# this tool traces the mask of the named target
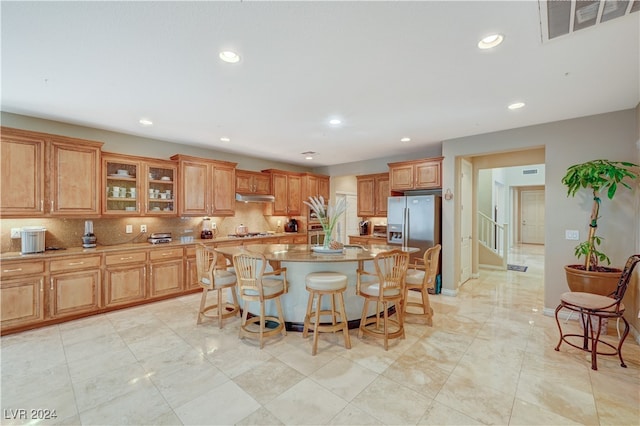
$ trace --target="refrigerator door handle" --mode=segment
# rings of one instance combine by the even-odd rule
[[[402,246],[405,250],[408,246],[409,232],[408,234],[409,228],[409,208],[405,207],[403,213],[403,233]]]

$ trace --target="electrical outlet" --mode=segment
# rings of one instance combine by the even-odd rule
[[[217,229],[217,226],[215,222],[213,222],[212,225],[212,229]]]
[[[144,225],[140,225],[140,232],[142,233],[146,233],[147,231],[147,226],[143,224]]]
[[[125,233],[130,234],[133,232],[133,228],[132,225],[126,225]]]
[[[17,239],[21,238],[21,229],[19,228],[11,228],[10,233],[10,238],[13,239]]]
[[[565,230],[565,239],[568,240],[578,240],[580,239],[578,230]]]

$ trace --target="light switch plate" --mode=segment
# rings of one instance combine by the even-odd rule
[[[565,239],[568,240],[579,240],[579,231],[577,230],[565,230]]]
[[[19,228],[11,228],[10,235],[11,239],[17,239],[21,238],[21,229]]]
[[[132,233],[133,231],[133,226],[131,225],[126,225],[126,230],[124,231],[128,234]]]

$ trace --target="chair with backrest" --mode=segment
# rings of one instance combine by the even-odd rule
[[[236,290],[236,274],[227,270],[228,266],[224,257],[219,255],[214,249],[200,243],[196,245],[196,267],[198,283],[202,288],[202,295],[198,313],[197,324],[200,324],[205,317],[214,318],[218,319],[219,327],[222,328],[222,319],[234,316],[240,311]],[[215,291],[217,295],[216,303],[207,306],[207,296],[210,291]],[[224,290],[229,288],[234,303],[224,303]],[[216,310],[216,316],[207,315],[206,313],[212,310]]]
[[[618,356],[622,367],[626,367],[622,357],[621,348],[629,332],[629,323],[624,317],[625,306],[622,301],[629,284],[634,268],[640,260],[640,254],[630,256],[626,263],[616,289],[610,295],[606,296],[582,292],[566,292],[561,295],[561,301],[555,311],[555,316],[560,334],[560,339],[554,350],[559,351],[560,345],[564,342],[574,347],[591,353],[592,370],[597,370],[597,355]],[[622,319],[625,325],[624,331],[618,342],[617,347],[601,339],[601,330],[607,319]],[[563,333],[558,314],[563,309],[578,313],[583,330],[582,334]],[[612,350],[606,352],[598,351],[598,345],[603,345]]]
[[[392,338],[404,337],[404,325],[402,311],[402,305],[404,294],[404,281],[409,262],[409,254],[398,249],[377,253],[373,260],[375,268],[375,273],[364,270],[364,263],[361,261],[357,270],[356,294],[364,297],[364,304],[358,334],[360,338],[365,334],[370,336],[384,339],[384,348],[388,351],[388,340]],[[370,302],[376,302],[375,316],[367,317]],[[392,304],[395,304],[396,319],[389,318],[389,309]],[[383,312],[381,321],[380,314],[381,308]]]
[[[428,325],[432,325],[433,310],[430,305],[429,295],[428,292],[429,288],[435,288],[436,278],[438,271],[441,246],[442,245],[438,244],[425,251],[423,258],[416,258],[416,263],[409,265],[405,279],[405,288],[403,310],[404,317],[411,316],[423,317]],[[418,290],[421,295],[421,303],[409,301],[409,290]],[[422,312],[417,313],[407,310],[408,307],[414,307],[420,309]]]
[[[287,293],[286,268],[280,268],[272,271],[266,272],[267,262],[263,254],[246,251],[233,256],[233,263],[236,274],[240,296],[244,300],[242,320],[239,334],[240,338],[248,337],[259,339],[260,348],[264,348],[264,338],[280,333],[285,337],[286,333],[285,322],[280,297]],[[265,303],[269,300],[274,300],[278,316],[266,316],[265,311]],[[250,302],[258,302],[260,312],[259,316],[248,318],[249,306]],[[269,320],[269,328],[266,327]]]

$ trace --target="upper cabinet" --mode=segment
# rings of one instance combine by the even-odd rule
[[[302,201],[308,200],[308,196],[317,197],[322,196],[327,203],[330,197],[330,176],[308,173],[303,173],[302,190]]]
[[[389,167],[390,189],[391,192],[402,192],[412,190],[433,189],[437,189],[441,188],[441,166],[443,157],[442,157],[392,163],[388,163]]]
[[[240,170],[236,170],[236,177],[235,192],[242,194],[267,195],[271,195],[271,174],[259,172]]]
[[[267,204],[265,210],[265,214],[271,215],[294,216],[301,214],[302,180],[302,174],[273,169],[263,170],[263,172],[271,174],[271,188],[275,199],[274,203]]]
[[[141,157],[123,155],[108,153],[103,153],[102,157],[103,183],[103,214],[108,215],[125,215],[129,216],[137,214],[142,215],[175,216],[177,212],[175,205],[176,193],[177,163],[170,161],[158,160]]]
[[[103,143],[41,133],[1,127],[1,187],[0,212],[3,216],[26,217],[50,216],[89,217],[97,217],[101,214],[100,201],[100,153]]]
[[[192,157],[178,154],[171,157],[172,160],[178,161],[179,179],[178,212],[179,216],[233,216],[235,212],[235,171],[236,163]]]
[[[367,217],[386,216],[387,212],[387,199],[389,195],[389,173],[381,173],[379,174],[374,174],[357,176],[357,192],[358,204],[357,215],[361,217]]]

